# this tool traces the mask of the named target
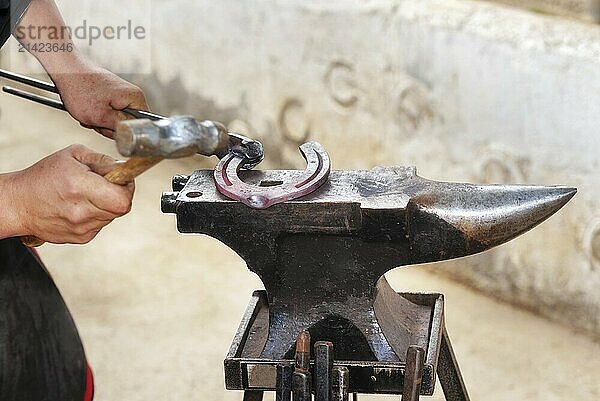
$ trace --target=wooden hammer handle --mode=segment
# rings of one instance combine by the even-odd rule
[[[125,162],[119,165],[103,177],[113,184],[126,185],[134,181],[136,177],[149,169],[164,159],[161,157],[132,157]],[[37,247],[42,245],[46,242],[34,236],[29,235],[21,237],[21,240],[23,244],[29,247]]]
[[[164,159],[161,157],[133,157],[122,163],[103,177],[113,184],[126,185],[134,181],[136,177],[140,175]]]

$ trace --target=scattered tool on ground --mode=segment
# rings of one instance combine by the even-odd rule
[[[312,395],[311,390],[312,380],[310,370],[310,359],[311,339],[309,331],[301,331],[296,340],[295,359],[295,369],[293,375],[292,389],[293,395],[293,401],[312,401]]]

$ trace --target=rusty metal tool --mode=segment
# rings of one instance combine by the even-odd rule
[[[232,199],[237,200],[253,208],[260,209],[265,209],[273,205],[302,197],[313,192],[326,182],[331,169],[330,156],[318,142],[309,142],[300,146],[300,151],[308,164],[304,173],[292,180],[280,181],[273,181],[267,184],[253,185],[246,183],[237,176],[244,163],[245,159],[232,153],[221,159],[214,172],[214,178],[218,191]]]
[[[344,366],[334,366],[332,376],[332,401],[349,401],[349,369]]]
[[[291,401],[292,384],[293,376],[293,366],[289,364],[281,364],[277,366],[276,391],[276,401]]]
[[[380,167],[365,171],[331,171],[326,182],[309,194],[258,211],[222,195],[214,185],[214,170],[199,170],[186,178],[173,180],[173,191],[162,195],[162,212],[177,214],[177,228],[184,233],[202,233],[218,239],[233,249],[262,280],[265,290],[255,293],[225,363],[227,389],[249,390],[256,389],[274,390],[276,365],[294,358],[296,334],[307,329],[315,341],[331,341],[335,346],[335,367],[347,367],[349,372],[348,393],[401,394],[408,348],[415,345],[425,351],[420,395],[432,395],[438,376],[447,399],[466,401],[468,396],[444,326],[444,300],[441,294],[396,293],[387,283],[384,274],[395,267],[441,261],[476,254],[509,241],[539,224],[564,206],[577,193],[575,188],[517,185],[481,185],[433,181],[419,177],[414,167]],[[237,171],[239,179],[256,189],[277,182],[296,182],[305,172],[292,170]],[[258,366],[266,375],[250,374]]]
[[[295,358],[295,371],[306,373],[309,371],[310,365],[310,346],[311,340],[310,333],[305,330],[300,332],[296,339]]]
[[[333,347],[333,343],[326,341],[316,341],[314,348],[314,360],[315,396],[315,401],[330,401],[332,392],[332,373],[334,361]]]
[[[419,401],[420,397],[421,387],[425,357],[425,352],[423,348],[414,346],[410,346],[407,351],[406,362],[406,367],[404,375],[402,394],[402,401]]]
[[[297,337],[295,355],[295,369],[293,375],[292,387],[293,401],[312,401],[311,385],[312,379],[309,369],[310,367],[310,346],[311,342],[310,333],[307,331],[301,331]]]

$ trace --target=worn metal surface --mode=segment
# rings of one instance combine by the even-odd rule
[[[352,172],[334,171],[325,185],[301,200],[276,205],[266,210],[255,210],[226,198],[217,192],[212,181],[212,171],[195,172],[180,193],[163,196],[163,211],[176,213],[179,231],[190,233],[204,233],[219,239],[236,251],[262,280],[269,296],[270,318],[269,338],[262,352],[263,357],[281,358],[290,353],[298,332],[307,329],[328,329],[348,323],[365,336],[366,344],[346,344],[347,338],[340,328],[334,342],[341,353],[350,359],[394,361],[404,356],[409,345],[425,346],[423,338],[415,338],[415,330],[427,316],[427,311],[396,298],[382,276],[387,271],[397,266],[438,261],[474,254],[508,241],[543,221],[566,203],[576,191],[567,187],[491,186],[435,182],[417,176],[414,168],[394,167]],[[302,173],[295,171],[259,171],[246,174],[246,180],[252,184],[268,181],[290,181]],[[395,338],[385,338],[381,329],[388,325],[397,328]],[[407,315],[399,321],[393,310],[403,310]]]
[[[124,120],[118,124],[115,135],[115,140],[120,154],[127,157],[154,157],[158,156],[170,159],[188,157],[195,154],[210,156],[215,155],[222,159],[228,157],[242,159],[238,164],[240,168],[251,169],[260,163],[264,157],[263,147],[261,143],[236,133],[230,132],[220,123],[209,120],[199,121],[191,116],[175,116],[167,118]]]
[[[277,367],[281,365],[294,366],[294,359],[279,359],[262,358],[261,353],[268,335],[269,309],[266,291],[255,291],[233,341],[229,352],[225,360],[225,376],[227,390],[249,390],[253,391],[276,390]],[[349,373],[342,379],[341,390],[338,383],[333,383],[333,388],[338,394],[346,392],[400,394],[403,389],[404,374],[406,366],[404,361],[385,362],[373,360],[347,360],[348,355],[338,353],[334,362],[334,371],[339,373],[340,369]],[[442,294],[413,294],[404,293],[396,295],[430,310],[430,320],[419,329],[420,335],[429,337],[422,379],[422,395],[433,395],[437,367],[439,363],[439,351],[442,335],[444,301]],[[360,333],[350,331],[346,335],[354,337],[348,341],[360,341]],[[323,338],[333,338],[322,332],[314,333]],[[313,361],[311,371],[316,371],[316,362]],[[451,368],[453,360],[445,366]]]
[[[293,401],[312,401],[311,384],[312,379],[311,374],[307,372],[295,371],[293,375],[292,387]]]
[[[197,121],[193,116],[173,116],[171,117],[153,121],[149,119],[124,120],[119,123],[116,130],[115,139],[120,154],[127,157],[135,156],[140,157],[161,156],[167,158],[175,158],[188,157],[197,153],[207,156],[213,155],[228,148],[229,139],[227,129],[220,124],[212,121]]]
[[[291,200],[310,194],[323,185],[329,176],[331,165],[329,156],[323,147],[318,142],[309,142],[300,146],[300,150],[307,163],[306,169],[302,175],[290,181],[263,181],[258,185],[247,184],[238,177],[238,172],[247,162],[246,157],[240,156],[231,153],[221,159],[215,169],[214,178],[218,191],[234,200],[237,200],[253,208],[264,209],[276,204]]]
[[[349,371],[347,367],[338,367],[333,367],[333,376],[332,380],[333,384],[332,401],[348,401],[349,393],[348,394],[349,382]]]
[[[183,63],[176,66],[166,60],[154,62],[153,73],[140,79],[157,109],[219,119],[231,128],[259,138],[270,151],[268,168],[303,168],[296,146],[309,139],[324,143],[337,169],[364,169],[397,162],[419,165],[422,173],[441,179],[489,183],[570,183],[580,188],[580,193],[552,224],[546,224],[520,240],[464,263],[447,263],[435,269],[496,297],[528,308],[565,324],[564,315],[570,316],[568,325],[600,334],[600,225],[600,189],[597,178],[600,139],[597,133],[600,104],[600,30],[596,26],[480,1],[446,0],[375,0],[358,2],[301,0],[275,1],[228,0],[217,2],[200,1],[189,5],[191,12],[206,15],[211,24],[211,34],[193,18],[181,20],[176,27],[155,19],[161,35],[185,43],[193,34],[194,46],[167,50]],[[177,19],[181,11],[175,2],[163,3],[160,13]],[[113,57],[98,53],[109,66],[122,67]],[[152,41],[155,52],[167,51],[161,41]],[[542,252],[530,251],[542,243],[547,245]],[[225,27],[217,21],[236,21]]]
[[[457,366],[457,360],[448,337],[447,331],[443,327],[440,346],[440,354],[438,370],[440,383],[447,401],[469,401],[469,399],[463,379],[459,371],[451,367]]]
[[[229,132],[229,146],[226,153],[218,154],[216,155],[221,159],[227,155],[227,154],[245,159],[241,165],[241,168],[248,169],[252,169],[262,162],[264,158],[264,151],[262,143],[257,140],[255,140],[234,132]]]
[[[334,346],[331,342],[325,341],[320,341],[315,343],[314,350],[315,369],[314,370],[315,381],[314,385],[315,389],[315,401],[330,401],[332,392],[332,372],[334,360]]]
[[[419,347],[412,346],[408,348],[406,358],[406,367],[402,395],[402,401],[419,401],[420,397],[422,377],[425,358],[425,351]]]
[[[428,351],[429,371],[436,366],[438,345],[442,337],[435,332],[443,327],[441,313],[436,314],[430,305],[396,294],[382,275],[397,266],[438,261],[470,255],[503,243],[532,228],[561,208],[576,192],[575,188],[559,187],[483,185],[436,182],[419,177],[412,167],[390,167],[361,171],[333,171],[327,183],[310,195],[263,210],[252,209],[224,197],[216,190],[209,170],[195,171],[180,191],[163,195],[163,211],[177,214],[178,229],[182,232],[207,234],[220,240],[235,250],[261,279],[266,289],[268,308],[258,308],[257,314],[268,310],[268,319],[247,318],[262,323],[250,330],[257,338],[240,338],[233,343],[244,346],[245,357],[251,356],[263,361],[292,359],[297,333],[308,329],[314,341],[332,341],[336,347],[336,359],[350,361],[375,361],[379,363],[402,363],[409,346],[418,346]],[[240,176],[251,185],[277,181],[293,181],[303,173],[298,171],[248,171]],[[376,380],[366,392],[397,392],[399,385],[382,384]],[[424,380],[422,392],[433,392],[433,384]],[[178,178],[175,187],[180,188],[183,182]],[[240,383],[228,383],[234,388]]]
[[[291,401],[293,370],[291,365],[280,364],[282,365],[277,365],[276,392],[275,401]]]

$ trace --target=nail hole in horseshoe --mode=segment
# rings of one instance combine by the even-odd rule
[[[271,187],[278,186],[283,184],[283,181],[273,180],[264,180],[260,182],[259,186],[262,187]]]

